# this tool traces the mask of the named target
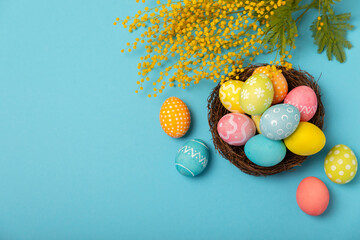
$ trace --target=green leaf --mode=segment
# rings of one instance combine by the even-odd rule
[[[274,15],[270,16],[269,21],[268,20],[269,25],[263,29],[266,33],[262,43],[269,46],[268,51],[272,52],[278,49],[280,54],[284,54],[287,47],[294,45],[295,41],[295,36],[297,33],[297,28],[296,23],[293,18],[292,13],[298,8],[298,4],[302,1],[296,0],[278,9],[274,10]]]
[[[332,4],[333,5],[336,3],[334,2],[339,2],[342,0],[324,0],[320,1],[320,6],[321,6],[323,11],[323,15],[325,15],[327,13],[331,15],[334,15],[335,14],[332,8]]]
[[[350,20],[351,14],[349,13],[342,14],[336,15],[329,14],[321,16],[321,20],[317,20],[314,20],[310,28],[313,33],[314,42],[318,47],[317,52],[321,53],[326,50],[327,56],[329,60],[332,60],[334,56],[338,62],[344,63],[346,60],[345,48],[350,49],[352,48],[352,45],[346,38],[347,31],[353,29],[353,25],[349,24],[348,21]],[[317,27],[320,27],[320,21],[324,24],[319,31]],[[332,3],[333,5],[333,0],[325,0]]]

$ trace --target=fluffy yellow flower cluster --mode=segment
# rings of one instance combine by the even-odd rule
[[[139,74],[142,78],[136,83],[141,91],[145,81],[150,81],[149,74],[156,67],[166,63],[159,76],[152,82],[155,94],[147,96],[155,96],[167,87],[172,87],[176,86],[184,89],[192,83],[197,84],[203,79],[209,79],[213,81],[224,81],[230,78],[236,79],[238,74],[258,56],[266,51],[267,45],[262,42],[266,33],[263,29],[268,25],[268,18],[274,14],[274,10],[286,6],[286,0],[270,1],[218,0],[168,0],[165,4],[157,0],[157,6],[153,8],[146,7],[144,11],[140,11],[133,17],[128,17],[122,21],[117,17],[115,24],[120,21],[125,28],[132,32],[140,28],[145,28],[143,33],[136,40],[133,44],[127,43],[129,53],[140,44],[144,44],[147,54],[139,59],[142,61],[138,64]],[[287,50],[280,58],[280,62],[276,60],[271,64],[281,64],[287,67],[291,67],[290,63],[286,62],[291,56]]]

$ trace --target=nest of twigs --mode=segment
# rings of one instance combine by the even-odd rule
[[[219,97],[220,84],[214,88],[208,99],[208,120],[213,140],[214,145],[217,150],[224,158],[228,160],[242,171],[248,174],[256,176],[264,176],[276,174],[285,171],[289,170],[296,166],[300,166],[305,161],[307,157],[294,154],[288,150],[286,156],[283,161],[276,165],[271,167],[264,167],[256,165],[247,158],[244,152],[244,146],[232,146],[222,140],[217,131],[217,125],[219,120],[226,114],[230,113],[222,104]],[[311,75],[305,71],[292,69],[287,69],[283,67],[279,67],[287,81],[289,92],[294,88],[300,86],[307,86],[313,89],[317,95],[318,105],[317,111],[313,117],[309,122],[313,123],[321,129],[323,128],[323,124],[325,112],[321,99],[320,89],[317,83]],[[253,65],[246,68],[243,72],[239,74],[239,81],[245,81],[252,75],[254,70],[261,65]]]

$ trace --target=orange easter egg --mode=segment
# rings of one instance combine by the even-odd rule
[[[273,84],[274,90],[274,96],[272,104],[276,104],[282,102],[286,96],[288,92],[288,85],[286,80],[282,73],[280,71],[269,66],[262,66],[255,69],[253,74],[262,73],[263,73],[268,76],[271,80]]]
[[[189,110],[185,103],[180,99],[176,97],[171,97],[166,99],[162,106],[160,110],[160,123],[162,128],[165,132],[167,134],[171,137],[175,138],[179,138],[185,135],[188,130],[190,126],[191,119]]]

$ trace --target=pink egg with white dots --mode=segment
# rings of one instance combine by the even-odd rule
[[[222,140],[231,145],[236,146],[240,146],[244,145],[249,139],[255,135],[256,129],[255,125],[251,118],[250,118],[244,114],[236,113],[229,113],[222,117],[218,123],[217,128],[218,133]]]
[[[307,86],[298,86],[290,91],[286,97],[284,101],[285,104],[290,104],[296,107],[297,107],[300,112],[300,121],[309,121],[315,114],[317,110],[318,103],[316,94],[313,89]]]

